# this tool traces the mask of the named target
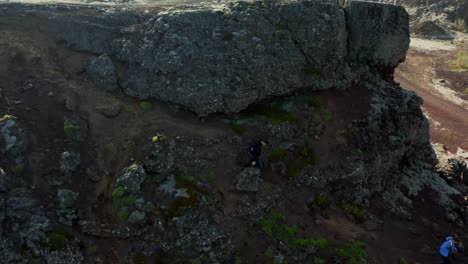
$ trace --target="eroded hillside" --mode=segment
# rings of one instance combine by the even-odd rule
[[[354,3],[344,8],[335,0],[278,4],[259,2],[230,4],[213,9],[208,7],[184,8],[53,5],[5,4],[0,5],[0,143],[0,227],[0,261],[9,263],[344,263],[355,260],[359,263],[395,263],[404,259],[410,263],[427,263],[436,258],[438,245],[447,234],[467,235],[466,172],[451,165],[436,168],[437,160],[429,139],[429,125],[420,108],[422,101],[415,93],[402,89],[393,80],[394,69],[405,57],[409,41],[408,17],[404,9],[380,4]],[[270,142],[263,155],[265,165],[262,171],[248,166],[249,156],[246,149],[252,138],[268,138]]]

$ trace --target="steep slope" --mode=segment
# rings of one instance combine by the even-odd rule
[[[345,262],[354,259],[363,263],[394,263],[403,258],[413,262],[429,262],[446,233],[466,236],[466,189],[450,187],[435,171],[436,159],[429,141],[428,123],[420,108],[422,101],[416,94],[402,89],[392,81],[393,70],[405,56],[408,43],[408,18],[403,9],[379,4],[353,3],[344,9],[335,1],[271,5],[259,2],[231,4],[220,10],[184,9],[162,12],[163,8],[130,9],[115,7],[4,4],[0,6],[0,88],[0,113],[10,114],[0,119],[0,207],[0,261],[8,263],[295,263]],[[270,146],[264,149],[265,168],[261,171],[245,167],[249,159],[246,149],[251,138],[269,138]]]

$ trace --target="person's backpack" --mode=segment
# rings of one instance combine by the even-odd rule
[[[256,140],[252,140],[249,144],[248,152],[249,151],[251,153],[253,152],[255,147],[258,143]]]

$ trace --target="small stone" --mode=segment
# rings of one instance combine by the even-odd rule
[[[111,118],[115,117],[119,115],[122,109],[122,106],[119,104],[115,104],[111,106],[106,106],[96,107],[96,110],[100,111],[104,116]]]
[[[88,177],[89,180],[93,182],[99,182],[101,180],[101,176],[98,173],[97,169],[93,167],[91,167],[86,169],[86,173]]]
[[[86,67],[86,71],[99,87],[107,91],[112,91],[117,89],[117,80],[116,76],[115,67],[111,59],[108,55],[104,54],[97,57],[92,57],[88,62]]]
[[[140,211],[135,211],[129,216],[128,221],[133,224],[140,224],[144,223],[145,219],[145,213]]]
[[[34,86],[32,83],[25,83],[27,84],[23,85],[22,90],[23,91],[31,90]]]
[[[79,153],[69,152],[67,151],[62,153],[61,157],[60,166],[60,170],[66,174],[70,174],[72,172],[76,170],[80,163],[80,155]]]
[[[73,96],[68,96],[66,99],[65,104],[67,109],[71,111],[76,111],[78,109],[78,105],[79,105],[77,96]]]
[[[51,90],[49,93],[48,91],[48,96],[51,97],[55,96],[54,95],[54,94]]]
[[[121,186],[125,188],[126,191],[132,194],[135,194],[140,192],[140,186],[144,181],[146,179],[146,175],[145,171],[142,166],[136,163],[135,163],[130,166],[126,168],[122,169],[121,174],[117,179],[115,186],[117,187]]]

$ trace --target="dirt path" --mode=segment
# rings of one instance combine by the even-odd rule
[[[468,72],[461,72],[455,75],[455,79],[443,79],[437,75],[436,70],[443,68],[451,67],[446,62],[449,58],[458,52],[461,48],[446,42],[432,41],[415,39],[417,40],[413,40],[405,62],[400,65],[396,70],[395,79],[404,88],[415,92],[424,99],[423,110],[430,121],[431,139],[431,143],[440,143],[448,147],[451,152],[462,152],[468,150],[468,102],[461,97],[458,93],[450,89],[451,84],[458,82],[465,82],[468,78]]]

